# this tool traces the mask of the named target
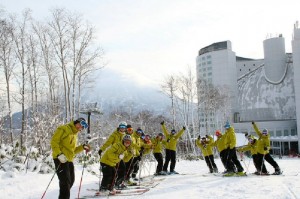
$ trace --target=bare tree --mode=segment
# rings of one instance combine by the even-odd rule
[[[6,88],[7,105],[8,113],[7,112],[9,126],[8,131],[10,136],[10,140],[12,144],[13,143],[12,120],[12,114],[11,95],[11,91],[10,87],[12,75],[16,65],[15,64],[15,59],[13,49],[14,51],[13,42],[13,25],[7,20],[1,20],[0,23],[0,67],[3,69],[5,78]]]
[[[175,101],[176,98],[175,93],[178,88],[177,85],[177,80],[175,76],[173,75],[170,76],[166,77],[164,82],[161,86],[162,90],[171,100],[171,107],[173,123],[173,128],[175,128],[176,124],[176,118]]]
[[[25,114],[26,116],[25,109],[25,82],[27,70],[26,69],[26,57],[27,53],[26,49],[28,34],[28,23],[31,18],[31,11],[27,8],[23,13],[22,17],[22,21],[18,22],[16,25],[15,32],[14,30],[13,38],[15,45],[15,52],[19,63],[21,68],[21,92],[20,90],[21,97],[22,117],[22,121],[20,137],[20,147],[22,148],[23,146],[24,136],[26,136],[25,127],[26,121]]]
[[[102,66],[97,67],[95,62],[97,59],[102,57],[103,53],[102,49],[99,48],[91,49],[93,43],[95,31],[94,28],[87,23],[83,23],[81,15],[75,14],[71,14],[73,15],[69,15],[68,20],[70,27],[71,48],[72,66],[71,74],[72,78],[72,97],[71,103],[72,101],[71,117],[76,115],[78,118],[80,108],[81,90],[87,76],[92,72],[98,69],[102,68]],[[77,92],[77,108],[76,106],[76,90]],[[76,109],[78,110],[76,114]]]
[[[54,51],[55,56],[54,59],[56,63],[60,68],[62,73],[63,78],[64,98],[64,103],[65,121],[68,121],[70,118],[70,89],[71,83],[69,78],[68,65],[70,61],[70,50],[71,40],[69,36],[69,31],[70,31],[68,22],[67,18],[67,14],[65,10],[63,9],[53,9],[51,15],[52,13],[52,21],[49,22],[49,31],[48,31],[52,44]]]

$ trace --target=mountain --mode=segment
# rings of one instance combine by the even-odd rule
[[[161,114],[165,112],[167,108],[170,104],[170,99],[164,94],[159,90],[153,86],[142,85],[142,84],[132,78],[131,78],[108,69],[102,69],[97,76],[92,88],[87,88],[83,93],[82,97],[82,101],[89,102],[98,102],[98,108],[105,112],[110,111],[118,107],[123,107],[129,111],[131,110],[133,111],[150,110],[157,114]]]

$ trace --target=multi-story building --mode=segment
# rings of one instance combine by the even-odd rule
[[[271,142],[274,154],[285,155],[300,152],[300,136],[297,131],[300,127],[300,30],[295,23],[292,45],[292,53],[285,53],[285,41],[281,34],[273,38],[269,38],[263,41],[264,51],[264,59],[254,59],[239,57],[232,49],[230,41],[226,41],[215,43],[201,49],[200,50],[196,60],[197,68],[197,78],[205,80],[210,83],[215,87],[227,86],[230,90],[231,94],[230,101],[231,110],[227,114],[227,120],[230,120],[233,124],[237,133],[250,133],[255,135],[254,129],[252,128],[251,121],[255,121],[261,129],[267,128],[271,136]],[[205,118],[201,122],[208,120],[211,121],[211,130],[223,127],[215,123],[217,119]],[[202,122],[200,127],[205,127]]]

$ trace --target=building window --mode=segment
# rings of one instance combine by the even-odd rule
[[[297,135],[297,133],[295,129],[291,129],[291,136],[293,136]]]
[[[255,64],[252,65],[255,66]]]
[[[208,83],[212,83],[212,78],[209,78],[207,79]]]
[[[276,130],[276,136],[278,137],[282,136],[282,131],[280,130]]]
[[[206,77],[206,73],[203,73],[203,77]]]
[[[207,61],[207,64],[211,64],[211,61]]]
[[[273,131],[269,131],[270,136],[273,137],[274,136],[274,132]]]
[[[202,57],[202,60],[205,60],[205,57]]]
[[[203,61],[202,66],[205,66],[206,64],[206,62],[204,62]]]
[[[289,136],[289,131],[285,129],[284,132],[284,136]]]
[[[211,55],[209,55],[205,58],[210,59],[211,59]]]
[[[206,75],[211,76],[212,76],[212,72],[210,72]]]
[[[207,70],[212,70],[212,67],[207,67]]]
[[[241,72],[241,69],[240,70]]]
[[[206,68],[203,68],[203,72],[207,71],[206,70]]]
[[[273,147],[280,147],[280,143],[276,141],[273,142]]]

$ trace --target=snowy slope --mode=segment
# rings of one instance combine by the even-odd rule
[[[174,198],[221,198],[226,199],[247,198],[260,199],[258,198],[271,199],[300,198],[300,184],[299,177],[300,170],[299,166],[300,162],[300,158],[285,158],[276,160],[284,172],[285,176],[256,176],[238,177],[202,176],[208,172],[208,168],[203,160],[197,161],[181,161],[177,162],[176,169],[179,173],[184,173],[187,175],[179,175],[167,176],[157,187],[153,188],[148,192],[140,196],[122,197],[110,197],[113,198],[143,198],[148,199],[153,198],[157,199]],[[53,174],[43,174],[29,173],[25,174],[23,173],[15,174],[11,177],[1,171],[0,174],[0,187],[1,199],[37,199],[41,197]],[[99,178],[86,171],[93,170],[98,173],[98,164],[88,167],[84,172],[81,195],[91,194],[91,192],[86,190],[88,188],[98,188]],[[56,199],[58,196],[58,181],[56,176],[55,176],[46,194],[45,199]],[[77,198],[79,184],[82,171],[82,165],[76,165],[76,180],[71,192],[71,198]],[[154,173],[155,162],[147,163],[143,170],[143,176]],[[255,170],[251,159],[246,158],[242,163],[246,171],[251,172]],[[215,159],[220,172],[224,170],[219,159]],[[268,170],[273,173],[273,168],[268,164],[266,164]]]

